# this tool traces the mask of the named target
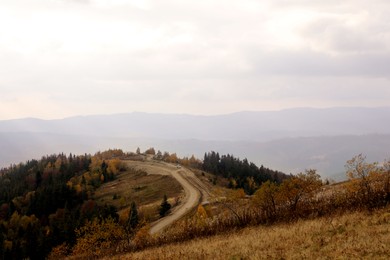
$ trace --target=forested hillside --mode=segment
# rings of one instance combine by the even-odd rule
[[[219,153],[213,152],[205,153],[203,163],[203,170],[222,177],[229,179],[229,188],[239,189],[240,188],[244,189],[247,194],[253,194],[264,182],[269,181],[279,183],[284,179],[289,178],[284,173],[267,168],[262,165],[259,167],[246,159],[241,160],[229,154],[220,156]]]
[[[125,153],[121,150],[110,150],[94,154],[74,155],[56,154],[45,156],[38,160],[32,160],[5,168],[0,170],[0,251],[2,259],[15,258],[41,258],[47,256],[54,248],[54,252],[61,251],[63,255],[83,251],[83,238],[88,237],[91,233],[99,233],[98,226],[107,225],[114,233],[119,232],[119,239],[124,239],[126,232],[136,232],[126,226],[131,222],[126,221],[119,226],[119,216],[115,207],[107,204],[103,205],[94,200],[94,193],[102,184],[113,180],[126,168],[123,160],[132,156],[137,160],[142,157],[138,148],[136,153]],[[221,177],[229,181],[229,188],[236,189],[244,189],[246,193],[253,194],[264,182],[269,181],[279,183],[288,176],[284,174],[264,167],[259,167],[245,159],[241,160],[231,155],[220,155],[215,152],[206,153],[203,162],[193,156],[180,158],[174,153],[156,151],[151,147],[145,151],[145,155],[152,156],[154,159],[198,169],[208,172],[217,178]],[[133,205],[132,215],[137,206]]]
[[[123,152],[119,150],[112,150],[102,153],[98,153],[93,156],[87,154],[79,156],[71,155],[67,156],[63,154],[46,156],[39,160],[33,160],[6,168],[1,170],[0,185],[0,255],[2,259],[20,259],[29,257],[33,259],[44,258],[54,247],[64,243],[74,245],[76,241],[76,230],[82,226],[88,221],[96,217],[102,220],[109,218],[117,219],[116,209],[109,206],[98,206],[91,198],[92,192],[103,183],[114,179],[116,174],[124,169],[119,159],[112,159],[119,156],[123,156]]]

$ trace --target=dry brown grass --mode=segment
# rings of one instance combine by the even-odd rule
[[[371,214],[361,212],[349,213],[340,216],[329,218],[320,218],[313,220],[302,220],[292,224],[282,224],[265,227],[264,226],[247,228],[237,232],[189,241],[183,243],[166,245],[129,254],[114,257],[114,259],[363,259],[388,259],[390,255],[390,207],[378,210]]]

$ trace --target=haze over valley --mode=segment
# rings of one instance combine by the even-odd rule
[[[347,160],[360,153],[365,154],[370,160],[381,161],[389,157],[390,133],[390,108],[334,108],[324,109],[302,108],[263,112],[242,112],[231,114],[212,116],[197,116],[181,114],[157,114],[136,112],[127,114],[99,115],[74,117],[57,120],[24,119],[0,121],[0,144],[2,148],[0,165],[4,167],[10,164],[52,153],[92,153],[110,148],[119,148],[129,151],[135,151],[138,146],[144,150],[151,147],[164,151],[175,152],[182,156],[189,156],[193,154],[202,160],[204,152],[211,151],[233,154],[241,158],[245,158],[259,165],[263,165],[289,173],[297,173],[310,168],[317,169],[322,176],[339,180],[345,178],[344,166]]]

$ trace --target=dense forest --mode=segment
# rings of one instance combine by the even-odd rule
[[[276,183],[281,183],[285,179],[289,177],[283,173],[267,168],[262,165],[259,167],[253,163],[249,163],[247,159],[240,160],[232,155],[224,155],[220,156],[219,153],[213,152],[205,153],[202,166],[204,171],[229,179],[229,188],[242,188],[248,194],[253,194],[261,185],[263,183],[269,180]]]
[[[124,154],[121,150],[110,150],[102,153],[98,153],[93,156],[87,154],[79,156],[71,155],[67,156],[63,154],[46,156],[39,160],[32,160],[0,170],[0,259],[20,259],[24,258],[41,259],[48,255],[52,248],[62,244],[74,245],[76,241],[76,230],[81,227],[89,220],[96,218],[103,220],[108,218],[117,219],[116,209],[111,206],[98,206],[91,198],[92,192],[103,183],[114,179],[116,174],[124,169],[120,160],[115,158]]]

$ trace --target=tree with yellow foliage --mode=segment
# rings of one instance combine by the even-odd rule
[[[73,249],[73,255],[83,255],[87,257],[96,257],[102,254],[104,250],[114,247],[117,243],[125,238],[125,232],[122,227],[111,218],[109,218],[102,220],[96,218],[91,221],[87,221],[84,226],[76,230],[77,240],[76,244]]]
[[[279,191],[280,197],[283,203],[290,209],[290,213],[295,214],[299,204],[303,201],[309,202],[315,193],[322,185],[321,176],[315,172],[317,171],[312,169],[307,171],[304,173],[300,173],[296,175],[284,180],[281,185]]]
[[[347,173],[349,180],[347,187],[350,196],[354,197],[356,202],[362,206],[372,208],[376,203],[378,193],[384,192],[382,188],[387,189],[386,179],[388,181],[385,168],[379,167],[377,162],[371,163],[366,163],[366,157],[360,154],[347,161],[346,165]]]
[[[147,223],[147,225],[145,225],[136,233],[134,238],[132,242],[134,243],[135,248],[140,249],[141,249],[149,245],[152,241],[152,237],[150,234],[149,229],[150,231],[150,227]]]
[[[154,148],[152,147],[148,149],[145,151],[145,154],[150,155],[155,155],[156,153]]]
[[[385,195],[385,197],[386,201],[390,201],[390,159],[388,160],[386,160],[383,165],[383,188]]]
[[[277,207],[280,194],[279,193],[280,189],[279,185],[275,184],[275,183],[268,180],[268,181],[262,184],[260,188],[261,189],[258,189],[254,195],[253,200],[255,206],[260,207],[260,208],[265,214],[267,218],[271,220],[276,216],[277,212]]]

